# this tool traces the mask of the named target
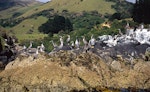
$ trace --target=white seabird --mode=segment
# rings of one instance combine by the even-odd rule
[[[80,43],[77,37],[76,36],[75,45],[76,49],[79,49]]]
[[[94,45],[95,47],[96,40],[93,36],[92,34],[90,41],[89,39],[89,45],[93,48]]]
[[[63,47],[64,41],[63,43],[63,38],[64,37],[60,36],[60,44],[58,48],[61,49]]]
[[[70,40],[70,35],[67,35],[67,37],[68,37],[66,41],[69,46]]]

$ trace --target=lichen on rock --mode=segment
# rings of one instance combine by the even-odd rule
[[[118,59],[114,60],[114,59],[110,57],[113,61],[108,62],[103,58],[91,52],[83,53],[75,53],[71,51],[60,51],[47,56],[43,55],[45,54],[40,54],[38,58],[33,60],[31,57],[24,58],[23,60],[17,59],[9,63],[6,67],[0,74],[0,91],[2,92],[6,91],[13,92],[13,91],[17,92],[25,92],[29,91],[30,92],[34,91],[39,92],[48,92],[46,91],[55,92],[65,92],[78,91],[83,90],[87,92],[90,91],[95,90],[95,92],[99,92],[101,89],[101,91],[106,89],[104,88],[112,88],[116,89],[134,87],[134,88],[145,89],[149,89],[150,87],[150,62],[146,62],[143,60],[138,60],[134,59],[131,68],[131,63],[128,63],[124,61],[126,60]]]

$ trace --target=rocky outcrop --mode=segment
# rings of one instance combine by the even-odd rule
[[[60,52],[52,53],[50,56],[42,54],[38,56],[38,58],[33,60],[33,58],[31,57],[25,57],[21,59],[18,57],[15,61],[11,62],[6,66],[5,70],[0,73],[0,91],[2,92],[6,91],[13,92],[27,92],[27,91],[31,92],[35,91],[36,92],[48,92],[46,91],[55,92],[76,92],[82,90],[80,91],[91,92],[97,92],[105,90],[106,86],[108,88],[113,88],[123,90],[120,88],[128,88],[149,89],[150,87],[150,62],[146,62],[142,60],[133,60],[132,63],[126,62],[123,60],[117,59],[119,60],[113,60],[112,62],[108,63],[100,57],[95,54],[91,52],[77,54],[71,51],[58,51]]]

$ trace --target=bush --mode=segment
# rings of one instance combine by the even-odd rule
[[[115,13],[108,19],[111,21],[113,21],[115,19],[121,20],[121,14],[119,13]]]
[[[12,16],[14,18],[19,16],[23,14],[19,12],[15,12]]]
[[[73,26],[74,29],[77,30],[81,28],[90,29],[94,28],[92,27],[94,26],[104,22],[104,20],[105,19],[101,18],[100,13],[99,15],[96,11],[92,11],[92,12],[87,13],[89,12],[82,12],[84,13],[80,16],[75,17],[77,18],[72,18]]]
[[[47,34],[52,33],[52,34],[57,33],[62,30],[65,31],[69,31],[69,32],[73,30],[73,28],[72,24],[69,19],[62,16],[60,16],[56,15],[53,19],[49,19],[46,23],[42,24],[39,28],[39,31]]]

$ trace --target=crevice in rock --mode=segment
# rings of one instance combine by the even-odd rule
[[[84,79],[79,76],[77,78],[79,79],[84,86],[89,87],[90,87],[90,83],[89,85]]]

